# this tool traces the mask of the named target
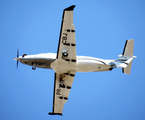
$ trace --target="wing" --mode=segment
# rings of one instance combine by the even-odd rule
[[[57,58],[59,61],[63,61],[66,60],[64,61],[76,62],[76,49],[75,34],[75,26],[73,24],[73,10],[75,6],[76,5],[73,5],[69,7],[65,9],[64,8],[63,14],[61,26],[60,36],[59,38],[59,42],[58,47],[56,60]]]
[[[52,113],[48,113],[51,115],[62,115],[62,114],[64,103],[66,103],[68,99],[69,94],[73,81],[75,74],[76,73],[72,73],[72,72],[70,73],[62,73],[64,74],[55,73],[55,77],[54,88],[53,105],[53,108]]]
[[[60,70],[55,73],[54,91],[53,100],[53,108],[52,113],[48,113],[51,115],[62,115],[62,114],[64,103],[66,103],[68,99],[69,94],[73,81],[75,74],[76,73],[71,70],[65,69],[64,71],[63,67],[72,68],[72,66],[75,66],[76,62],[76,51],[75,34],[75,29],[73,23],[73,10],[75,6],[76,5],[73,5],[69,7],[65,9],[64,8],[63,14],[61,28],[60,34],[58,47],[56,61],[53,63],[60,63],[54,66],[59,66]]]

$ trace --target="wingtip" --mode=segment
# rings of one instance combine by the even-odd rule
[[[63,10],[67,11],[73,11],[76,5],[73,5],[69,7]]]
[[[50,112],[47,114],[52,115],[61,115],[62,117],[62,113],[54,113]]]

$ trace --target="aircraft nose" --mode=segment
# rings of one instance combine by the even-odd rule
[[[16,59],[16,61],[21,59],[19,58],[14,58],[15,61]]]

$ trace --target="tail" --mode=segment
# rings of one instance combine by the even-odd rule
[[[129,75],[131,70],[132,63],[132,59],[131,61],[126,68],[122,68],[122,72]]]
[[[122,72],[129,75],[131,70],[131,69],[133,58],[136,58],[136,56],[133,56],[134,43],[134,39],[130,39],[132,40],[126,40],[126,41],[122,55],[119,55],[120,58],[116,60],[112,63],[114,63],[113,67],[114,66],[118,68],[122,68]]]
[[[122,68],[122,72],[128,74],[130,74],[132,63],[134,57],[135,59],[135,56],[133,56],[134,44],[134,40],[133,39],[131,40],[126,40],[126,41],[122,55],[122,56],[127,57],[131,57],[131,59],[128,63],[127,67],[126,68]]]

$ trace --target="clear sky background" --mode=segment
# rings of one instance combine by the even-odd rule
[[[84,120],[145,120],[145,62],[145,0],[139,0],[78,0],[40,0],[0,0],[0,59],[1,63],[0,68],[0,120],[59,120],[75,120],[79,119]],[[75,77],[68,101],[64,106],[63,112],[63,116],[49,116],[47,113],[52,111],[54,78],[54,71],[50,70],[37,68],[35,71],[29,66],[19,63],[19,70],[16,69],[16,61],[12,60],[16,56],[16,52],[19,47],[20,55],[29,54],[48,53],[46,52],[56,53],[57,49],[61,24],[63,9],[75,4],[76,6],[74,10],[74,23],[76,31],[76,35],[77,55],[91,56],[99,58],[110,59],[117,59],[119,54],[123,54],[122,53],[126,39],[134,39],[134,53],[138,58],[133,60],[131,75],[122,74],[122,69],[114,69],[110,72],[76,73],[76,77]]]

